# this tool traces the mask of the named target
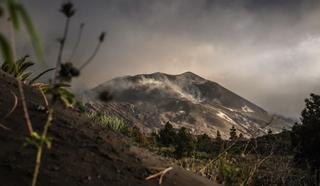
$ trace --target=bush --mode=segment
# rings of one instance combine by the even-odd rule
[[[109,116],[104,114],[98,113],[100,114],[93,113],[88,114],[88,116],[96,122],[103,126],[116,132],[125,133],[129,132],[128,131],[128,128],[123,119],[119,118],[115,116]]]

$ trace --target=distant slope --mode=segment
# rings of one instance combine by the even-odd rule
[[[292,124],[285,121],[278,117],[268,114],[265,110],[223,87],[215,82],[207,80],[191,72],[187,72],[179,75],[171,75],[162,73],[144,74],[133,76],[127,76],[114,79],[102,84],[86,93],[85,97],[91,104],[92,109],[98,111],[120,116],[124,118],[131,124],[137,125],[148,132],[160,129],[169,120],[176,128],[185,127],[189,128],[196,134],[208,133],[211,137],[216,135],[218,129],[226,139],[229,135],[229,129],[233,126],[247,137],[265,134],[269,128],[274,132],[278,132],[285,128],[289,128]],[[113,95],[113,101],[106,103],[100,100],[98,95],[107,91]]]

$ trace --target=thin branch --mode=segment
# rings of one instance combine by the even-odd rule
[[[0,128],[4,129],[5,130],[11,130],[9,128],[0,123]]]
[[[94,58],[99,50],[102,43],[100,42],[99,42],[96,47],[92,54],[79,68],[80,71],[90,63]]]
[[[20,95],[23,111],[24,116],[28,130],[29,130],[29,132],[30,136],[33,132],[32,124],[30,118],[28,110],[27,105],[25,98],[23,87],[23,86],[22,82],[18,80],[18,87]]]
[[[159,183],[159,185],[161,185],[163,180],[163,178],[167,172],[171,171],[173,168],[174,167],[170,167],[168,168],[167,168],[155,174],[149,176],[145,178],[145,180],[149,180],[160,176]]]
[[[202,175],[206,175],[204,174],[206,169],[213,163],[216,161],[229,150],[235,145],[238,140],[234,140],[232,144],[223,151],[220,153],[219,153],[217,157],[211,160],[201,169],[199,171]]]
[[[42,76],[47,73],[53,70],[55,70],[55,68],[50,68],[42,72],[31,80],[29,81],[29,85],[31,85]]]
[[[86,24],[82,23],[80,25],[78,36],[76,42],[76,43],[73,49],[70,57],[68,61],[69,61],[71,62],[75,55],[77,50],[79,47],[80,42],[82,37],[83,30],[85,25]]]
[[[268,159],[273,155],[273,151],[271,151],[269,155],[265,157],[256,163],[251,171],[250,170],[249,176],[245,183],[247,184],[245,185],[251,185],[252,179],[257,170],[262,164],[262,163]]]
[[[54,85],[58,76],[58,74],[62,61],[62,60],[64,49],[65,44],[68,33],[70,21],[70,17],[67,17],[64,30],[63,36],[61,40],[60,41],[60,46],[57,59],[56,64],[55,72],[53,80],[53,85]]]

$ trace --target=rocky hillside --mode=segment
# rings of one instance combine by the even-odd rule
[[[130,125],[137,125],[145,131],[149,132],[157,130],[169,121],[177,128],[182,127],[187,127],[195,134],[207,133],[209,135],[214,137],[218,129],[224,138],[229,137],[229,129],[233,126],[246,137],[261,135],[266,134],[270,128],[273,132],[278,132],[285,128],[289,128],[292,124],[276,116],[270,114],[262,108],[234,93],[215,82],[207,80],[191,72],[187,72],[179,75],[172,75],[161,73],[145,74],[133,76],[126,76],[113,79],[85,93],[84,98],[89,104],[94,111],[103,112],[124,118]],[[112,94],[112,101],[105,102],[101,97]]]

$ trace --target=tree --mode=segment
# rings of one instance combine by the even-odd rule
[[[167,146],[174,145],[175,140],[176,136],[176,132],[171,123],[168,121],[165,126],[164,128],[159,131],[159,140],[162,145]]]
[[[241,140],[244,140],[245,139],[242,133],[240,133],[238,137],[240,141]]]
[[[221,134],[219,130],[217,130],[216,139],[218,141],[222,141],[222,139]]]
[[[131,136],[134,140],[135,141],[138,143],[145,145],[148,143],[146,136],[140,131],[139,127],[135,126],[131,127],[133,128],[129,128],[128,133],[129,131],[129,136]]]
[[[320,95],[311,94],[309,98],[304,101],[306,105],[304,109],[301,114],[301,123],[299,124],[296,123],[292,129],[292,144],[296,152],[295,157],[296,160],[301,163],[305,163],[309,165],[316,176],[316,185],[320,185],[320,148],[318,148],[320,141]]]
[[[194,150],[194,141],[192,136],[190,132],[184,127],[183,127],[181,128],[180,128],[176,137],[176,139],[175,154],[177,158],[180,158],[184,156],[190,156],[191,154]]]
[[[236,130],[234,126],[232,126],[232,128],[230,130],[230,138],[228,139],[232,140],[236,140],[237,139],[237,135]]]
[[[210,148],[212,147],[212,142],[210,137],[206,134],[202,134],[202,135],[197,136],[197,150],[209,153],[210,152],[214,149]]]
[[[216,137],[214,141],[213,151],[217,152],[218,154],[221,150],[222,152],[223,146],[223,140],[221,136],[221,134],[219,130],[217,130]]]

